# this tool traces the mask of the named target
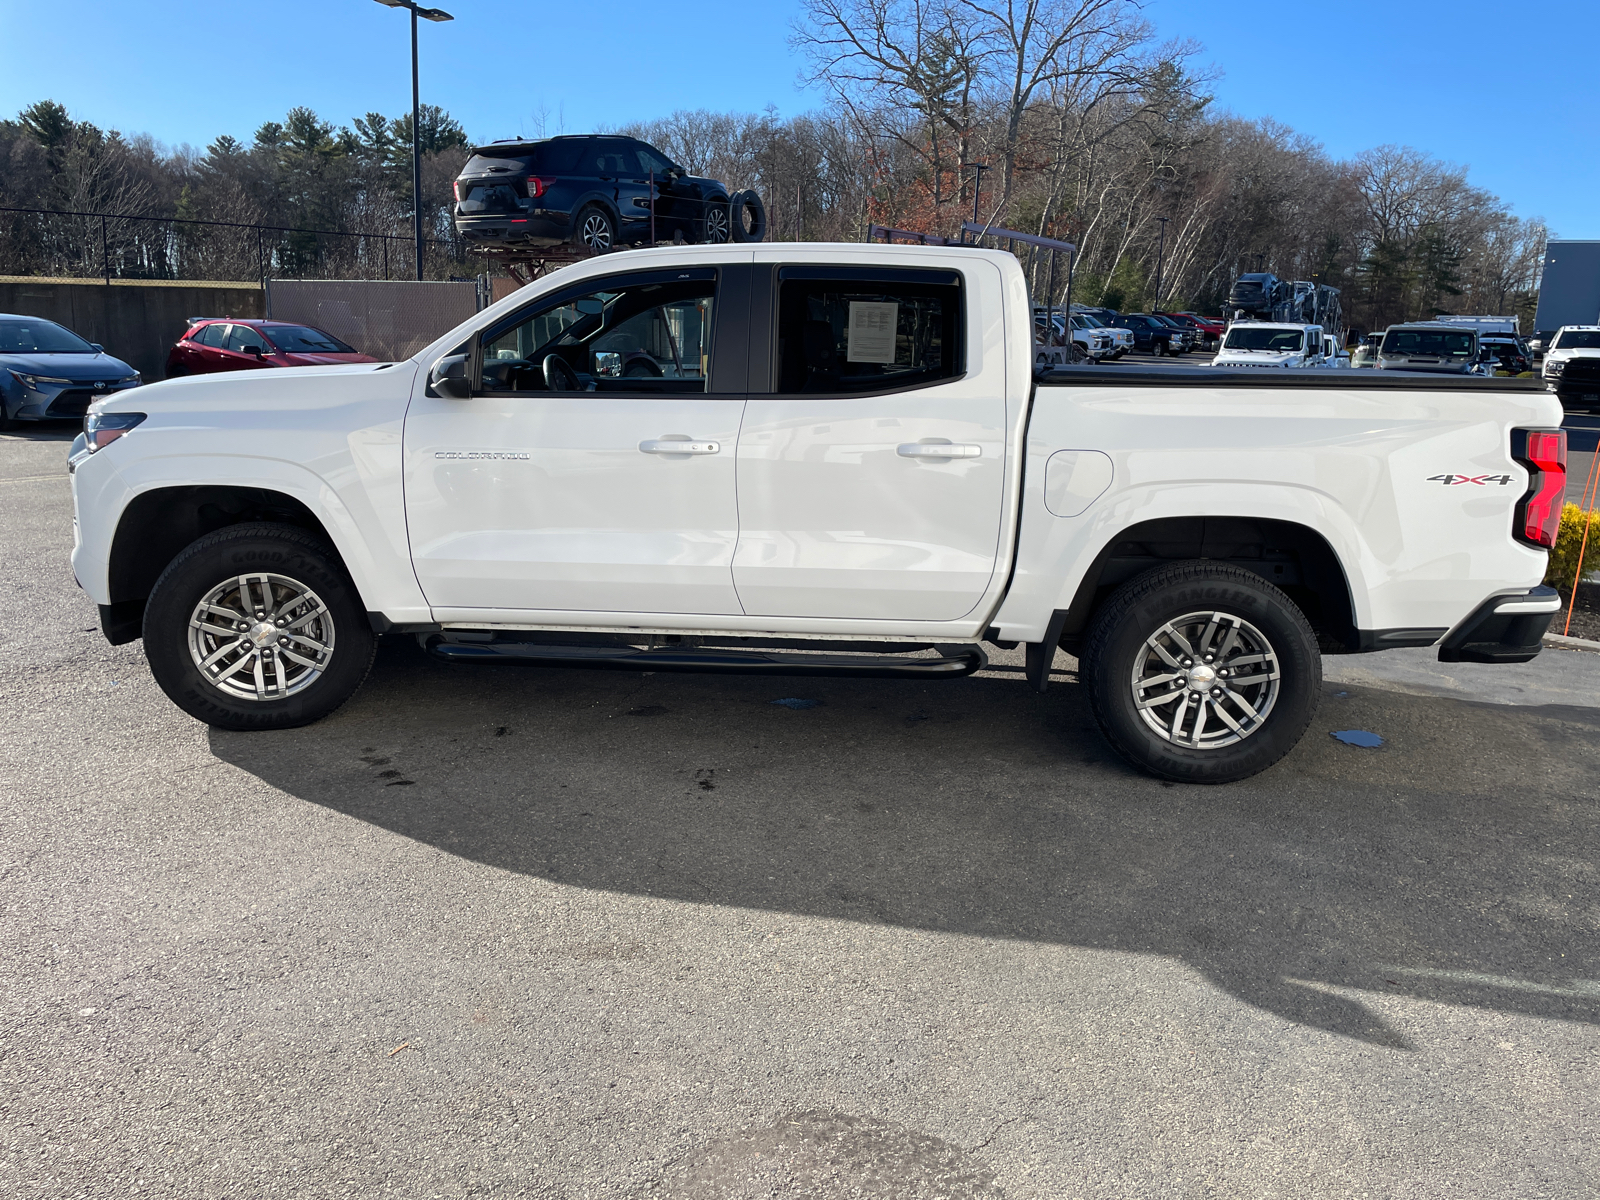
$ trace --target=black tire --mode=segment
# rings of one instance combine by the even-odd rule
[[[156,681],[175,704],[195,718],[215,727],[234,730],[283,729],[312,723],[334,712],[356,692],[370,669],[377,645],[363,603],[335,551],[319,538],[299,528],[282,524],[253,523],[231,526],[200,538],[174,558],[157,581],[146,604],[143,626],[144,650]],[[293,592],[272,581],[286,579],[321,602],[326,612],[302,627],[308,637],[327,638],[326,666],[314,673],[292,661],[285,676],[289,691],[274,698],[275,683],[265,671],[267,699],[244,699],[203,673],[191,648],[190,619],[203,599],[240,576],[265,577],[276,599],[284,603]],[[269,662],[275,650],[282,657],[285,647],[318,658],[322,657],[292,637],[291,629],[302,613],[314,610],[308,601],[305,609],[290,609],[283,642],[269,621],[252,621],[262,631],[250,652]],[[224,643],[202,630],[194,635],[207,648]],[[252,642],[249,628],[237,634],[240,646]],[[218,662],[220,671],[238,658],[237,653]],[[250,585],[253,599],[259,599],[257,580]],[[224,607],[251,607],[231,601]]]
[[[731,199],[729,205],[733,241],[743,243],[757,243],[764,240],[767,227],[767,217],[761,197],[753,189],[737,192]],[[747,229],[745,222],[747,217],[750,223]]]
[[[580,211],[573,227],[573,236],[575,244],[596,255],[610,252],[616,246],[617,234],[616,222],[609,212],[599,204],[589,204]]]
[[[1299,742],[1316,711],[1321,689],[1321,663],[1315,636],[1303,614],[1289,597],[1254,572],[1198,559],[1151,569],[1119,588],[1098,610],[1085,641],[1082,665],[1095,718],[1111,746],[1131,764],[1160,778],[1213,785],[1248,778],[1277,762]],[[1188,659],[1177,647],[1205,639],[1218,661]],[[1173,682],[1135,688],[1134,672],[1159,681],[1166,672]],[[1186,626],[1192,635],[1179,644],[1165,630]],[[1178,739],[1155,732],[1151,722],[1177,729]],[[1249,663],[1264,639],[1267,663]],[[1158,640],[1180,665],[1168,669]],[[1254,723],[1240,699],[1262,714]],[[1135,699],[1148,690],[1142,712]],[[1199,698],[1191,713],[1186,695]],[[1200,713],[1206,714],[1207,725],[1197,726]],[[1279,675],[1268,678],[1273,662]]]
[[[17,424],[16,420],[8,415],[4,403],[3,397],[0,397],[0,432],[6,432],[15,428]]]
[[[1153,353],[1159,357],[1166,356],[1169,352],[1168,347],[1168,343],[1159,339],[1154,339],[1152,347]]]

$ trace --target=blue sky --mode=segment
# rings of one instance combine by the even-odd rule
[[[1553,0],[1530,9],[1488,0],[1347,0],[1339,5],[1306,7],[1149,0],[1145,12],[1163,38],[1192,38],[1203,46],[1198,60],[1223,71],[1213,89],[1219,105],[1247,117],[1274,116],[1342,157],[1384,142],[1408,143],[1447,161],[1469,164],[1472,181],[1504,197],[1521,216],[1544,216],[1561,236],[1600,238],[1600,140],[1594,48],[1600,44],[1600,2]],[[406,15],[365,0],[274,0],[267,6],[174,8],[124,0],[85,0],[58,7],[33,0],[0,0],[0,46],[5,46],[0,112],[8,115],[36,99],[56,98],[80,118],[169,142],[202,145],[223,132],[245,139],[259,124],[303,103],[340,124],[372,108],[396,116],[409,106],[409,36]],[[801,62],[786,44],[796,0],[696,0],[691,4],[543,4],[520,0],[443,0],[458,19],[446,25],[423,23],[423,99],[447,107],[478,138],[570,132],[686,108],[803,111],[821,99],[796,85]]]

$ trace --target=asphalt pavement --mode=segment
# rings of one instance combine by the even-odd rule
[[[1027,689],[1014,654],[980,676],[940,684],[751,679],[449,666],[386,637],[369,683],[343,711],[312,728],[265,734],[211,732],[171,707],[152,682],[138,646],[108,647],[71,575],[65,433],[0,437],[0,1123],[0,1195],[22,1197],[955,1197],[1579,1197],[1600,1187],[1600,654],[1553,652],[1484,677],[1408,654],[1330,660],[1321,708],[1301,746],[1268,773],[1227,788],[1174,787],[1131,772],[1099,740],[1067,655],[1044,696]],[[1364,749],[1331,736],[1354,729],[1383,739]]]

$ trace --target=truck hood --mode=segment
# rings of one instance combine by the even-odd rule
[[[223,372],[181,377],[119,392],[90,404],[89,413],[132,411],[155,415],[161,413],[205,412],[217,409],[238,412],[330,406],[344,390],[368,391],[351,378],[347,385],[336,382],[342,377],[396,376],[393,386],[408,393],[417,365],[407,361],[394,364],[345,363],[297,367],[265,371]]]

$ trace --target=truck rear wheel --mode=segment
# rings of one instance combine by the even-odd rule
[[[318,538],[293,526],[259,523],[227,527],[197,540],[175,558],[156,582],[145,608],[143,635],[146,655],[156,681],[179,708],[212,726],[236,730],[280,729],[309,724],[333,712],[354,694],[370,670],[377,642],[355,589],[336,553]]]
[[[1123,585],[1099,610],[1085,643],[1083,666],[1095,718],[1112,747],[1131,764],[1162,778],[1195,783],[1225,783],[1249,777],[1276,763],[1300,741],[1316,709],[1321,687],[1321,664],[1314,634],[1301,611],[1283,592],[1248,570],[1207,561],[1190,561],[1154,568]]]

